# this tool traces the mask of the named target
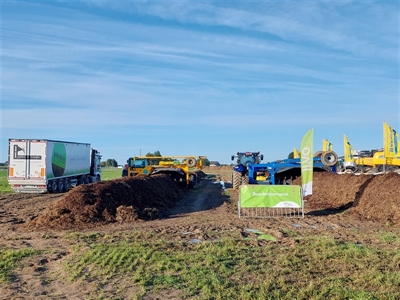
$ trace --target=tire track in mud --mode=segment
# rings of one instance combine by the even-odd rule
[[[221,184],[214,182],[214,179],[202,179],[198,185],[192,190],[181,200],[164,214],[164,217],[173,217],[186,214],[212,209],[221,205],[228,197],[221,197],[222,189]]]

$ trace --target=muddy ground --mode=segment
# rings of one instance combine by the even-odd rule
[[[283,234],[285,229],[296,230],[308,235],[333,237],[338,240],[354,242],[370,245],[377,243],[369,233],[382,230],[400,235],[400,175],[394,172],[378,175],[356,175],[350,174],[314,173],[313,194],[306,197],[304,218],[272,218],[268,219],[248,218],[239,218],[237,209],[238,191],[231,188],[232,167],[208,167],[199,172],[200,182],[192,191],[175,184],[169,177],[160,176],[148,178],[124,178],[77,187],[64,194],[0,194],[0,247],[15,249],[33,248],[42,250],[51,249],[44,254],[30,258],[17,270],[11,283],[0,285],[0,299],[82,299],[93,294],[96,285],[88,285],[83,288],[77,283],[65,281],[65,271],[63,265],[71,254],[72,240],[64,238],[72,232],[114,234],[136,230],[157,232],[159,238],[172,241],[207,240],[225,232],[248,232],[247,229],[255,229],[274,236],[279,244],[290,244],[294,241]],[[126,291],[127,295],[134,293],[134,289]],[[299,185],[300,177],[293,182]]]

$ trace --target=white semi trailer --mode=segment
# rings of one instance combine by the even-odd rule
[[[101,157],[100,153],[95,149],[91,148],[91,144],[41,139],[9,139],[8,164],[8,181],[13,191],[24,193],[44,193],[49,192],[54,193],[67,191],[73,186],[95,182],[101,180],[101,167],[100,163]]]

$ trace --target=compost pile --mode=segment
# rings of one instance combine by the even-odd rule
[[[128,222],[150,220],[160,218],[164,210],[174,205],[174,203],[182,198],[188,189],[176,183],[168,175],[157,175],[149,177],[122,178],[113,180],[78,186],[69,191],[56,202],[52,203],[41,215],[26,224],[27,229],[46,228],[60,230],[89,228],[104,224],[116,222]]]
[[[39,215],[24,224],[28,230],[45,229],[65,230],[72,229],[89,229],[96,226],[119,222],[142,222],[158,219],[165,217],[164,213],[169,209],[183,204],[177,202],[184,198],[188,190],[175,182],[168,176],[163,175],[148,177],[123,178],[80,186],[76,187],[51,204]],[[306,213],[309,217],[334,214],[346,211],[346,215],[364,221],[372,221],[384,225],[400,225],[400,175],[393,172],[376,175],[369,175],[339,174],[327,172],[315,172],[313,179],[313,194],[305,197],[307,201],[305,205]],[[221,197],[218,193],[198,189],[196,193],[200,201],[212,201],[214,197]],[[230,180],[232,168],[227,169],[217,168],[212,172],[217,172],[216,180],[220,179],[226,182]],[[219,219],[220,223],[236,220],[236,209],[226,212],[220,211]],[[237,202],[238,191],[228,188],[232,203],[232,208]],[[301,177],[294,180],[293,184],[301,185]],[[201,173],[199,177],[202,178],[207,174]]]
[[[350,174],[340,174],[328,172],[315,172],[313,175],[313,194],[305,197],[307,201],[305,206],[307,210],[317,210],[331,212],[334,210],[342,211],[347,209],[346,213],[362,220],[374,221],[386,225],[400,225],[400,174],[394,172],[390,172],[385,174],[372,175],[362,174],[358,175]],[[301,176],[292,183],[294,184],[301,185]]]

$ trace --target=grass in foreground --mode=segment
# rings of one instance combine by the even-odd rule
[[[321,238],[309,237],[296,240],[296,245],[287,248],[275,243],[261,247],[257,247],[239,237],[227,237],[215,242],[193,244],[158,240],[148,232],[147,238],[138,233],[125,236],[119,241],[114,237],[100,235],[81,238],[77,253],[67,266],[71,281],[79,280],[96,281],[103,286],[115,280],[119,283],[121,278],[138,287],[142,294],[135,296],[138,300],[147,293],[161,293],[164,291],[177,290],[187,299],[400,299],[400,271],[400,255],[395,247],[384,247],[386,250],[349,243],[338,242],[331,238]]]
[[[10,249],[0,248],[0,283],[6,283],[12,281],[12,272],[15,268],[19,266],[19,264],[23,258],[29,257],[40,253],[40,251],[33,249],[12,250]]]

